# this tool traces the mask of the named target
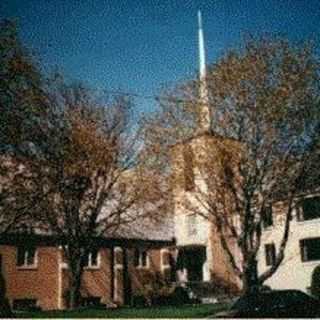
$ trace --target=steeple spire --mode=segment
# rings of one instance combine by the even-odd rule
[[[199,131],[202,132],[206,132],[210,131],[210,126],[211,122],[210,111],[208,101],[208,95],[206,79],[206,68],[205,53],[204,36],[203,31],[201,11],[198,9],[198,33],[199,55],[199,78],[200,84],[199,93],[200,99],[199,104],[200,102]]]
[[[199,63],[200,79],[201,79],[205,78],[206,74],[206,65],[205,56],[204,39],[202,23],[202,19],[201,12],[202,11],[198,10],[198,28],[199,54]]]

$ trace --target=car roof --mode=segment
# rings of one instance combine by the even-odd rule
[[[314,298],[299,290],[291,289],[287,289],[283,290],[272,290],[266,291],[254,292],[241,296],[234,304],[232,309],[252,307],[254,305],[263,305],[269,303],[270,301],[274,302],[275,301],[283,301],[283,299],[290,298],[302,299],[303,297],[312,300],[316,300]]]

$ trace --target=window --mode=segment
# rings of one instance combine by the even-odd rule
[[[36,265],[36,251],[35,247],[28,247],[22,246],[24,247],[18,247],[17,250],[17,266],[20,267],[35,267]]]
[[[186,215],[187,221],[187,232],[188,236],[193,236],[197,234],[197,219],[196,214]]]
[[[170,261],[172,261],[172,258],[170,252],[169,253],[168,249],[161,249],[160,254],[161,252],[161,266],[162,268],[166,268],[171,266]]]
[[[98,249],[94,249],[90,251],[89,252],[85,257],[84,260],[84,267],[91,268],[95,268],[99,267],[99,256]]]
[[[31,310],[35,310],[37,307],[37,300],[35,299],[15,299],[13,300],[12,309],[14,310],[27,311]]]
[[[83,297],[81,300],[81,302],[82,306],[87,307],[96,307],[101,305],[101,297]]]
[[[311,198],[307,198],[303,200],[300,207],[298,211],[298,219],[299,221],[310,220],[320,218],[320,197],[315,197]]]
[[[303,262],[316,260],[320,260],[320,238],[310,238],[308,239],[304,239],[300,240],[300,245],[301,259]]]
[[[137,267],[148,267],[149,263],[149,261],[148,252],[146,250],[136,249],[134,255],[134,266]]]
[[[138,249],[137,248],[134,252],[134,266],[137,267],[140,265],[140,253]]]
[[[275,264],[276,256],[276,251],[274,243],[270,243],[265,245],[265,252],[266,264],[267,266],[271,266]]]
[[[269,227],[273,225],[273,218],[272,205],[268,205],[270,206],[265,207],[262,212],[262,223],[264,228],[265,228]]]

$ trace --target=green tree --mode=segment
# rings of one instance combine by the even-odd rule
[[[27,178],[26,172],[21,169],[21,159],[25,164],[42,148],[47,126],[47,114],[48,110],[46,96],[43,89],[43,80],[35,59],[19,40],[16,24],[8,20],[0,20],[0,135],[0,177],[1,181],[0,192],[0,237],[14,229],[30,212],[31,202],[17,201],[18,194],[20,199],[24,198],[24,185]],[[0,290],[2,316],[9,316],[10,312],[5,306],[5,280],[2,275]]]
[[[0,145],[2,151],[26,152],[27,149],[41,145],[44,131],[47,126],[46,117],[48,110],[47,98],[43,86],[43,79],[39,70],[36,60],[22,44],[19,39],[16,24],[9,20],[0,20],[0,103],[1,111],[0,120],[1,124],[0,133]]]

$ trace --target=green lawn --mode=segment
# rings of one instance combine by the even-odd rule
[[[229,305],[225,304],[203,304],[201,305],[189,305],[173,307],[174,306],[166,307],[167,306],[160,307],[138,308],[128,307],[124,307],[116,309],[110,309],[106,310],[100,309],[84,309],[73,311],[58,311],[20,312],[15,313],[15,317],[20,318],[203,318],[226,309]]]

